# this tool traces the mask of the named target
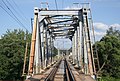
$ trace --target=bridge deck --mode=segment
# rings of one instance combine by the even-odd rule
[[[75,81],[95,81],[91,76],[83,74],[84,73],[79,73],[70,62],[67,61],[67,62],[72,73],[75,79]],[[59,65],[58,70],[57,69],[56,73],[54,77],[54,81],[65,81],[65,61],[64,63],[63,59]],[[26,80],[27,81],[45,81],[45,79],[52,71],[55,67],[55,65],[58,63],[54,64],[53,66],[50,66],[52,67],[43,73],[32,76],[30,79]]]

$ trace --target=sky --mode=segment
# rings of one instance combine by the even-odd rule
[[[19,29],[19,28],[24,30],[27,29],[30,33],[31,31],[31,18],[35,17],[34,16],[34,7],[41,7],[41,2],[48,2],[49,6],[49,9],[56,9],[56,7],[55,0],[0,0],[0,36],[4,34],[7,30],[8,29],[12,30],[15,29]],[[58,9],[62,9],[71,8],[75,6],[73,3],[80,3],[89,2],[92,13],[93,22],[95,29],[96,40],[100,40],[102,36],[104,36],[107,29],[111,26],[116,27],[116,29],[120,29],[120,0],[56,0]],[[13,13],[17,18],[20,21],[19,24],[9,15],[8,14],[8,13],[12,15],[11,10]],[[7,4],[7,8],[6,6]]]

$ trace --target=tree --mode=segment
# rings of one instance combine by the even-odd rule
[[[106,35],[110,36],[108,35],[110,35],[118,37],[120,40],[120,31],[118,30],[115,29],[117,28],[113,29],[113,27],[111,27],[107,30]]]
[[[14,29],[16,30],[12,31],[8,30],[6,33],[6,34],[3,35],[0,40],[0,63],[1,67],[0,68],[0,79],[3,80],[18,80],[16,79],[20,80],[21,79],[23,64],[24,57],[25,47],[26,41],[28,41],[29,43],[31,36],[29,33],[25,33],[24,31],[19,29],[19,30]]]
[[[101,69],[101,74],[104,76],[108,76],[116,78],[120,78],[120,39],[119,34],[120,36],[120,31],[118,30],[113,30],[113,28],[109,28],[107,31],[107,32],[106,36],[102,37],[103,38],[99,41],[95,43],[97,45],[98,53],[100,64],[101,68],[103,65],[102,71]]]

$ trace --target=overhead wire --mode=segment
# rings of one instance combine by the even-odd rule
[[[19,11],[22,15],[26,21],[30,21],[29,20],[24,14],[20,8],[16,3],[14,0],[11,0],[16,7],[18,11],[19,9]]]
[[[2,1],[3,3],[6,7],[11,13],[13,15],[12,18],[14,18],[17,23],[28,31],[26,27],[24,25],[13,12],[3,0]],[[4,10],[6,11],[7,11],[7,13],[11,14],[10,13],[6,10],[5,9],[5,7]]]
[[[12,18],[17,22],[15,18],[3,7],[0,5],[1,8]]]
[[[58,10],[58,8],[57,1],[55,0],[56,10]]]
[[[1,8],[12,18],[19,24],[19,22],[15,19],[17,18],[13,18],[15,17],[9,13],[4,7],[0,5]]]
[[[64,6],[64,0],[62,0],[62,9]]]
[[[27,21],[23,18],[26,18],[24,17],[15,9],[13,5],[11,5],[10,1],[9,3],[10,0],[9,1],[7,0],[6,1],[10,7],[14,10],[15,14],[16,12],[18,16],[19,15],[23,22],[24,20]]]

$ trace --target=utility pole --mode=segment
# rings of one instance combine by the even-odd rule
[[[26,42],[26,47],[25,51],[24,60],[23,71],[22,76],[26,75],[25,74],[25,72],[26,60],[27,54],[28,42]]]

